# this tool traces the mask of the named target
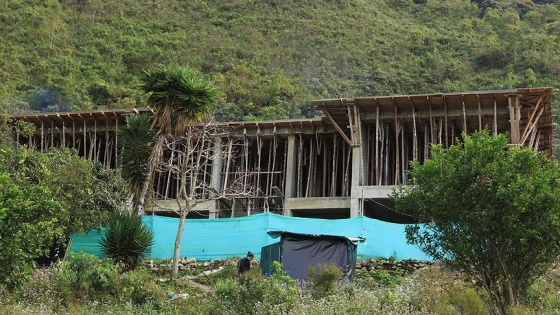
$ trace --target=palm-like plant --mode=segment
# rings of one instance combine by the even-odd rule
[[[127,126],[118,131],[119,145],[119,162],[121,167],[122,177],[126,182],[132,194],[133,208],[137,207],[143,187],[148,171],[148,163],[156,137],[150,128],[150,120],[147,114],[129,116],[127,122]]]
[[[125,266],[125,270],[133,270],[138,263],[147,257],[151,245],[153,244],[154,234],[152,230],[143,224],[142,217],[133,212],[123,212],[115,211],[112,215],[109,221],[106,232],[102,237],[99,242],[101,246],[103,254],[111,258],[117,263],[123,263]]]
[[[159,135],[174,135],[182,133],[187,125],[201,121],[205,115],[210,114],[214,106],[214,99],[217,95],[217,90],[213,84],[202,77],[199,73],[188,67],[184,67],[173,65],[161,66],[153,70],[146,71],[142,78],[142,83],[141,87],[144,92],[150,93],[147,104],[155,113],[153,122],[153,126]]]
[[[145,72],[142,78],[142,83],[141,87],[144,92],[149,93],[147,104],[154,112],[152,127],[158,135],[158,140],[152,149],[151,155],[148,161],[148,170],[140,196],[137,208],[139,213],[144,211],[145,198],[152,183],[152,179],[155,168],[161,157],[162,147],[166,138],[184,135],[191,124],[199,122],[207,115],[212,112],[214,105],[214,100],[218,93],[214,85],[190,68],[171,65],[159,67]],[[171,277],[176,279],[177,271],[177,264],[182,233],[184,225],[185,215],[181,215],[174,251],[174,262]]]
[[[173,65],[167,65],[146,71],[141,78],[141,88],[144,92],[149,93],[147,104],[154,112],[152,127],[159,137],[152,149],[151,155],[148,161],[148,170],[138,202],[137,211],[143,213],[145,199],[152,181],[154,169],[160,159],[163,143],[166,137],[183,133],[190,124],[199,122],[214,109],[214,100],[218,93],[216,87],[191,68]]]

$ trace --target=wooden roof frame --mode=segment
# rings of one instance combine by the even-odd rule
[[[352,118],[349,112],[354,106],[359,109],[361,123],[373,123],[378,117],[382,120],[393,122],[397,119],[411,128],[415,121],[423,119],[427,120],[436,116],[458,121],[468,130],[480,130],[485,127],[482,120],[494,119],[499,120],[495,123],[503,131],[508,125],[513,144],[527,144],[530,130],[537,127],[540,134],[539,140],[540,150],[545,151],[551,156],[556,124],[553,122],[552,95],[558,90],[548,87],[541,88],[526,88],[502,90],[479,91],[387,96],[346,98],[317,100],[312,102],[315,107],[325,113],[324,120],[335,125],[337,130],[347,136],[351,134]],[[519,130],[512,129],[516,119]]]

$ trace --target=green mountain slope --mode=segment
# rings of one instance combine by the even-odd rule
[[[311,116],[315,114],[309,103],[311,99],[543,86],[560,87],[560,1],[494,0],[467,1],[463,0],[322,0],[264,0],[202,1],[156,0],[144,1],[122,0],[0,0],[0,103],[11,112],[107,108],[143,106],[144,97],[138,88],[138,74],[148,67],[163,63],[185,64],[198,69],[217,84],[221,92],[219,118],[225,120],[275,119]]]

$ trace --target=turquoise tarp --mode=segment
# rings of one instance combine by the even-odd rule
[[[333,220],[290,217],[267,213],[263,213],[244,217],[220,219],[186,219],[181,246],[181,257],[195,258],[199,260],[209,260],[245,256],[249,249],[255,254],[255,258],[259,259],[261,247],[277,242],[279,240],[266,233],[270,231],[283,231],[296,233],[333,235],[351,237],[361,237],[367,240],[358,244],[358,258],[383,258],[394,257],[399,260],[408,259],[429,260],[427,256],[416,247],[407,244],[404,231],[405,225],[385,222],[365,217]],[[151,251],[151,259],[164,259],[173,257],[173,249],[178,227],[179,219],[159,216],[144,216],[144,223],[154,231],[155,241]],[[98,241],[101,236],[96,232],[90,232],[84,235],[73,235],[70,252],[84,251],[101,257]]]

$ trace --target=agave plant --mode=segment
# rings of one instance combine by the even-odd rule
[[[114,262],[124,264],[125,270],[131,270],[135,268],[138,263],[147,257],[150,247],[153,243],[154,235],[150,228],[149,228],[142,223],[142,217],[133,212],[117,212],[113,213],[109,221],[106,232],[99,242],[102,248],[102,252],[108,257],[112,258]]]

